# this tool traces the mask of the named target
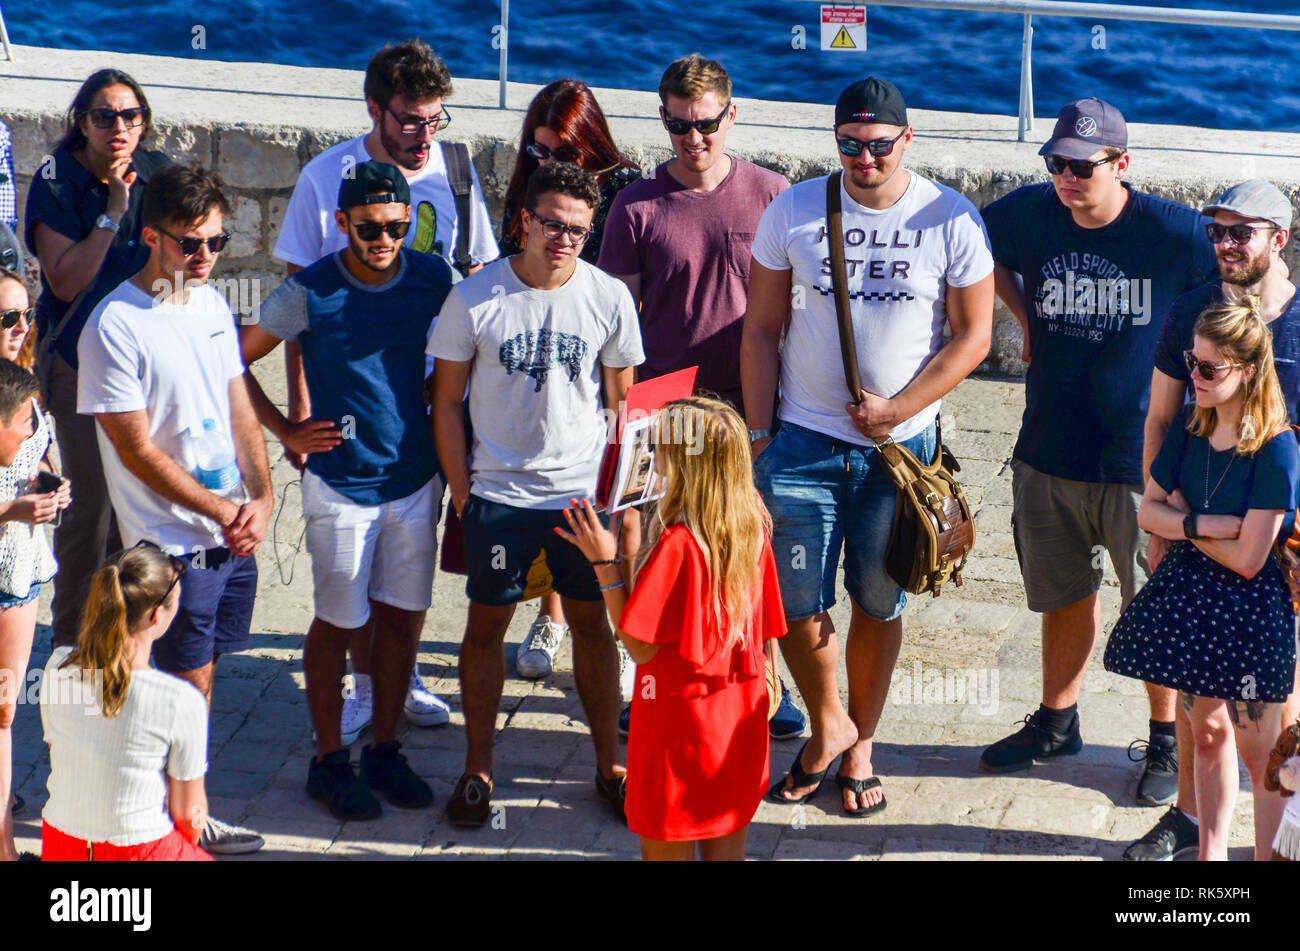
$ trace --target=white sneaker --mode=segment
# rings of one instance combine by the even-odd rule
[[[617,641],[617,647],[619,654],[619,671],[620,693],[622,701],[627,702],[631,700],[635,691],[636,675],[636,664],[631,658],[621,641]]]
[[[419,676],[418,669],[412,671],[410,685],[404,706],[404,712],[407,720],[415,726],[430,727],[448,723],[450,718],[450,706],[436,695],[427,689]]]
[[[373,714],[373,699],[371,679],[369,675],[361,674],[354,674],[351,695],[344,698],[341,721],[341,740],[344,747],[349,747],[357,741],[361,733],[371,725]]]
[[[227,823],[209,815],[199,839],[199,846],[212,854],[243,854],[257,851],[265,845],[263,837],[252,830]]]
[[[552,622],[549,616],[542,614],[536,619],[519,648],[516,657],[516,670],[519,676],[530,679],[537,679],[547,676],[552,672],[554,659],[568,631],[567,625]]]

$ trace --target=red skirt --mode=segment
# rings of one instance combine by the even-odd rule
[[[65,834],[47,822],[42,823],[42,861],[215,861],[211,855],[187,839],[175,828],[168,834],[156,840],[129,846],[118,846],[106,842],[92,843]]]

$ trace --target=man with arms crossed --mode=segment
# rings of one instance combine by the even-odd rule
[[[381,805],[367,787],[383,790],[394,805],[419,809],[432,803],[432,791],[408,766],[395,736],[433,583],[437,519],[443,490],[423,395],[425,349],[431,329],[455,275],[442,257],[407,253],[400,241],[410,224],[410,191],[400,171],[392,165],[366,161],[340,182],[335,223],[348,237],[348,246],[288,278],[261,306],[259,324],[241,328],[242,355],[249,366],[286,340],[300,342],[315,414],[352,432],[334,450],[309,455],[303,478],[303,505],[313,569],[315,617],[307,635],[303,661],[318,752],[308,770],[308,791],[342,820],[376,818]],[[346,651],[361,629],[373,628],[374,716],[373,743],[362,750],[359,781],[340,735]],[[290,425],[265,396],[249,371],[247,379],[259,419],[279,436]]]
[[[768,798],[793,804],[812,797],[835,758],[844,753],[837,779],[846,816],[863,817],[884,809],[886,799],[872,768],[872,745],[901,643],[905,595],[884,569],[896,491],[873,445],[889,436],[927,463],[935,458],[939,402],[988,355],[992,324],[992,260],[976,209],[962,195],[902,167],[913,138],[901,92],[888,81],[869,78],[844,89],[836,103],[834,132],[843,169],[841,195],[847,276],[862,391],[855,403],[847,400],[830,272],[825,177],[797,184],[774,199],[762,217],[755,240],[741,358],[746,413],[755,455],[755,481],[773,516],[773,544],[790,631],[781,650],[808,707],[813,735]],[[842,543],[845,549],[845,581],[852,609],[846,652],[850,709],[841,706],[837,683],[839,645],[828,611],[835,602],[835,579]],[[781,387],[780,426],[773,437],[772,406],[779,373]],[[784,324],[789,321],[783,351],[777,352]],[[944,341],[945,322],[953,333]]]
[[[979,765],[990,772],[1026,769],[1035,761],[1082,750],[1077,704],[1084,673],[1100,630],[1101,549],[1109,552],[1126,606],[1147,578],[1146,535],[1137,528],[1136,514],[1142,495],[1142,423],[1161,320],[1173,299],[1217,274],[1201,216],[1193,209],[1132,189],[1123,179],[1129,167],[1126,124],[1118,109],[1098,99],[1080,99],[1062,108],[1050,140],[1041,148],[1052,182],[1021,187],[988,206],[983,213],[996,261],[997,292],[1025,333],[1026,411],[1013,455],[1013,534],[1030,610],[1042,614],[1043,693],[1041,707],[1025,718],[1023,729],[984,750]],[[1172,781],[1160,736],[1174,726],[1152,721],[1152,741],[1138,795]]]
[[[244,382],[236,322],[224,298],[205,282],[229,236],[223,230],[223,214],[229,207],[216,178],[199,168],[167,166],[151,176],[142,199],[142,237],[151,252],[146,267],[104,298],[88,320],[78,342],[78,413],[95,416],[99,446],[111,499],[124,544],[152,544],[189,559],[189,569],[180,581],[180,607],[166,634],[153,645],[155,666],[193,683],[211,703],[213,673],[219,655],[247,647],[257,582],[255,553],[263,540],[273,503],[265,446]],[[262,846],[261,836],[210,818],[199,844],[210,852],[248,852]],[[234,449],[234,460],[203,445],[216,440]]]
[[[625,770],[618,762],[618,657],[594,569],[575,547],[554,533],[565,524],[562,512],[574,498],[593,498],[607,436],[601,401],[616,412],[643,357],[634,306],[627,287],[577,257],[589,233],[600,193],[594,176],[570,163],[551,163],[532,172],[523,217],[528,239],[523,252],[492,264],[452,289],[439,315],[427,352],[436,359],[433,415],[437,447],[450,493],[463,525],[469,613],[458,663],[468,745],[465,772],[457,783],[446,813],[454,825],[479,826],[490,817],[493,736],[505,674],[504,637],[533,560],[543,549],[573,634],[574,676],[596,748],[596,788],[621,817]],[[468,384],[473,448],[466,447],[462,401]]]

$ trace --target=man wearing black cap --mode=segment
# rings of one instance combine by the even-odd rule
[[[1021,730],[983,751],[982,769],[1000,773],[1027,768],[1037,759],[1076,753],[1083,749],[1076,706],[1083,675],[1100,630],[1101,552],[1108,551],[1127,605],[1148,575],[1145,534],[1137,528],[1136,514],[1143,490],[1142,427],[1152,362],[1163,317],[1174,298],[1208,280],[1217,271],[1200,215],[1190,208],[1131,189],[1123,180],[1129,166],[1126,123],[1117,108],[1095,98],[1071,101],[1060,113],[1051,138],[1040,150],[1051,178],[1050,184],[1024,186],[988,206],[983,213],[993,247],[997,293],[1021,325],[1025,337],[1026,409],[1013,457],[1013,533],[1030,610],[1042,613],[1043,700]]]
[[[314,415],[339,427],[332,449],[308,455],[302,488],[307,546],[312,559],[315,613],[303,651],[308,700],[319,753],[309,765],[307,790],[341,820],[374,818],[381,807],[368,787],[383,791],[394,805],[418,809],[432,803],[432,789],[407,766],[395,736],[426,610],[431,602],[437,522],[443,487],[422,392],[428,336],[454,279],[451,268],[442,257],[409,253],[401,244],[410,224],[410,190],[398,167],[373,161],[362,163],[340,183],[335,221],[348,245],[289,277],[261,306],[258,324],[241,328],[241,353],[249,366],[285,341],[299,341]],[[374,698],[373,743],[362,750],[358,780],[341,737],[342,683],[349,641],[370,629]],[[267,400],[250,371],[246,376],[259,419],[279,437],[292,424]],[[444,724],[450,710],[439,701]]]
[[[846,816],[860,818],[883,810],[886,801],[872,768],[872,743],[901,643],[905,595],[883,568],[895,504],[895,487],[878,462],[873,441],[889,436],[928,463],[936,454],[936,423],[941,399],[986,357],[990,343],[993,297],[992,260],[978,214],[965,197],[903,168],[902,159],[913,138],[902,96],[893,84],[871,77],[844,90],[836,104],[834,132],[843,168],[840,190],[848,288],[862,389],[849,403],[841,368],[827,229],[827,178],[799,183],[776,197],[762,215],[754,242],[741,359],[744,400],[755,460],[755,481],[773,516],[772,540],[789,629],[781,650],[809,709],[813,735],[769,798],[794,804],[812,797],[835,757],[844,753],[837,779]],[[836,601],[835,578],[842,543],[845,549],[845,585],[853,606],[846,652],[850,709],[841,706],[837,683],[839,646],[827,611]],[[774,434],[773,401],[779,376],[781,388],[780,427]],[[777,350],[788,320],[784,349]]]
[[[1205,308],[1226,299],[1259,298],[1261,315],[1272,331],[1275,367],[1291,420],[1300,419],[1300,298],[1280,254],[1288,241],[1293,212],[1290,200],[1273,184],[1257,178],[1231,186],[1202,210],[1214,220],[1207,228],[1219,265],[1219,278],[1175,299],[1165,320],[1155,358],[1143,448],[1143,472],[1147,474],[1179,409],[1191,395],[1192,379],[1184,355],[1193,345],[1193,327]],[[1186,711],[1181,708],[1172,689],[1148,685],[1153,730],[1147,749],[1147,761],[1158,760],[1163,769],[1148,768],[1138,798],[1150,787],[1151,805],[1173,801],[1176,787],[1177,801],[1149,833],[1130,845],[1123,857],[1128,860],[1194,859],[1198,853],[1199,835],[1193,773],[1195,750]],[[1153,571],[1169,547],[1168,541],[1152,534],[1148,558]],[[1274,828],[1278,818],[1260,815],[1263,810],[1256,805],[1256,829]],[[1294,721],[1300,695],[1294,694],[1282,717],[1284,724]],[[1257,857],[1269,858],[1272,845],[1266,838],[1257,844]],[[1177,718],[1177,747],[1167,730]]]

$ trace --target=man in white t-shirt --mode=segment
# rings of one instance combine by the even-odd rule
[[[409,250],[442,255],[470,274],[498,256],[492,223],[476,172],[465,154],[472,185],[469,195],[470,222],[460,222],[444,150],[435,147],[435,135],[452,121],[443,101],[452,94],[452,78],[444,62],[419,38],[396,45],[386,45],[368,62],[364,87],[367,110],[374,125],[369,133],[331,147],[305,165],[291,197],[273,254],[286,263],[290,275],[348,246],[334,219],[340,182],[359,165],[371,160],[399,167],[411,192],[411,226],[404,239]],[[293,424],[284,440],[287,459],[301,471],[308,453],[331,450],[340,435],[332,420],[313,420],[298,342],[286,342],[285,358],[289,384],[289,421]],[[364,630],[349,645],[356,688],[344,702],[343,743],[350,745],[372,721],[370,637]],[[404,706],[408,719],[421,726],[440,718],[445,706],[422,683],[416,666]],[[462,234],[468,229],[466,260],[457,260]]]
[[[927,463],[936,456],[936,422],[941,398],[986,358],[991,338],[994,266],[978,211],[963,195],[902,168],[902,159],[913,138],[902,96],[893,84],[870,77],[843,90],[836,105],[834,130],[843,168],[840,191],[847,280],[862,390],[850,401],[842,370],[827,237],[826,177],[803,182],[777,196],[763,213],[754,242],[741,360],[744,399],[755,461],[755,481],[773,516],[773,544],[790,632],[780,645],[812,719],[812,737],[768,797],[793,804],[811,798],[833,760],[843,753],[838,780],[845,814],[857,819],[883,810],[886,800],[871,767],[872,743],[901,643],[905,595],[884,569],[895,503],[895,486],[878,460],[873,441],[889,436]],[[845,549],[845,584],[853,606],[846,653],[850,705],[846,714],[837,687],[839,644],[827,610],[835,603],[835,577],[842,543]],[[778,377],[781,385],[780,426],[774,436],[773,403]],[[788,320],[784,349],[777,347]]]
[[[110,496],[125,545],[145,540],[189,558],[190,568],[181,583],[180,609],[165,635],[154,644],[153,661],[158,668],[187,680],[210,699],[215,662],[221,654],[247,647],[257,580],[255,554],[264,537],[273,502],[264,441],[245,386],[235,319],[223,297],[205,282],[229,236],[223,230],[223,213],[229,207],[214,176],[200,169],[169,165],[149,180],[142,203],[143,239],[151,251],[147,266],[106,296],[89,318],[79,340],[78,413],[96,416],[98,440]],[[251,851],[262,845],[260,836],[216,822],[200,843],[211,852]]]
[[[551,163],[531,175],[522,218],[529,237],[523,252],[497,262],[452,288],[440,312],[426,351],[436,359],[433,414],[436,445],[453,504],[462,520],[470,608],[458,664],[468,746],[465,768],[446,810],[454,825],[479,826],[489,818],[495,723],[504,682],[504,637],[534,559],[543,549],[573,635],[574,674],[596,748],[596,787],[621,817],[625,769],[618,763],[618,656],[594,570],[577,548],[554,534],[572,498],[593,498],[608,433],[600,399],[617,411],[644,356],[635,308],[627,286],[578,258],[600,196],[594,176],[570,163]],[[466,445],[462,401],[468,384],[473,453]]]

